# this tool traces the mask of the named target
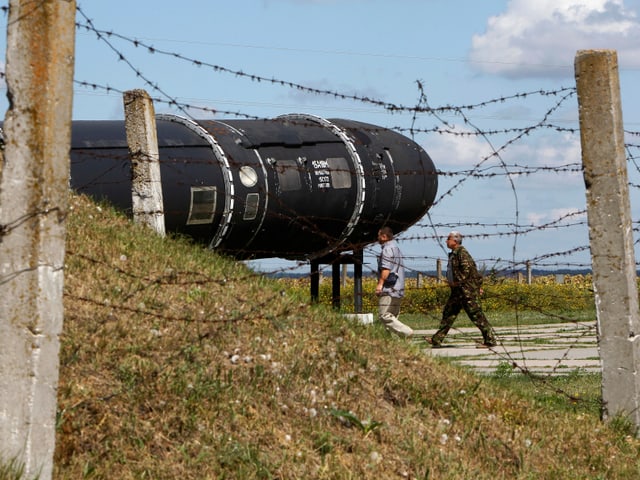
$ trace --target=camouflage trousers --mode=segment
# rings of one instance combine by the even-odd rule
[[[442,319],[440,323],[439,328],[432,337],[432,343],[435,345],[440,345],[452,326],[458,314],[464,309],[469,318],[478,328],[482,334],[484,344],[496,345],[496,340],[494,331],[483,312],[480,303],[478,290],[460,287],[453,287],[448,300],[443,310]]]

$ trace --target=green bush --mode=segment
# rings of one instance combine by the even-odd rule
[[[490,312],[512,311],[516,309],[523,311],[580,311],[594,308],[594,297],[590,276],[577,275],[575,276],[564,276],[564,283],[556,283],[554,276],[535,277],[531,284],[522,283],[515,280],[502,277],[494,278],[486,278],[483,287],[482,304],[485,311]],[[403,312],[409,314],[422,314],[441,310],[449,295],[450,290],[446,283],[430,279],[423,280],[419,288],[415,279],[407,279],[403,304]],[[363,312],[374,312],[377,308],[377,299],[375,292],[376,280],[371,277],[363,278]],[[289,292],[296,295],[300,298],[309,297],[310,287],[308,277],[298,279],[280,279]],[[348,279],[345,285],[341,285],[341,309],[348,313],[353,311],[353,279]],[[320,285],[319,303],[328,305],[332,304],[332,287],[330,278],[324,278]]]

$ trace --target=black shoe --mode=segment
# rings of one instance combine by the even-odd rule
[[[496,344],[498,343],[492,342],[488,343],[478,343],[476,346],[476,348],[481,349],[489,349],[494,348],[498,345]]]
[[[443,346],[439,343],[434,342],[432,338],[428,337],[425,337],[425,341],[432,346],[430,347],[433,348],[443,348]]]

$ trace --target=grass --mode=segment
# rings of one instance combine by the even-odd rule
[[[588,322],[595,321],[595,310],[583,310],[575,312],[548,312],[522,311],[517,313],[500,311],[492,312],[486,314],[488,319],[494,327],[503,327],[519,325],[521,327],[533,325],[562,323],[569,322]],[[433,312],[429,315],[421,314],[401,313],[401,321],[415,329],[434,329],[438,327],[440,320],[440,312]],[[465,312],[461,312],[455,322],[455,327],[473,327],[473,323],[468,318]]]
[[[504,362],[499,364],[494,373],[489,376],[490,381],[498,386],[509,389],[528,399],[535,405],[554,410],[565,410],[575,413],[599,416],[601,407],[601,374],[585,373],[580,369],[573,369],[566,374],[533,379],[524,375],[514,373],[510,364]]]
[[[583,316],[595,317],[595,303],[591,275],[565,275],[563,283],[556,283],[555,276],[543,276],[533,277],[531,284],[522,283],[516,279],[491,276],[485,277],[481,301],[485,312],[490,317],[506,318],[506,325],[512,325],[516,322],[547,323],[567,322]],[[429,323],[437,323],[451,291],[445,282],[431,278],[418,284],[414,279],[408,279],[405,285],[405,294],[402,304],[402,314],[413,316]],[[375,293],[376,277],[370,272],[362,278],[362,312],[377,312],[377,299]],[[342,283],[340,304],[343,312],[348,313],[353,312],[354,281],[349,277]],[[297,279],[282,278],[278,281],[289,291],[309,292],[308,280],[303,278]],[[324,278],[320,284],[319,297],[323,303],[330,303],[332,298],[331,283],[330,278]]]
[[[23,464],[17,459],[13,458],[7,461],[2,461],[0,456],[0,480],[20,480],[24,478],[24,472],[25,468]]]
[[[379,325],[363,326],[344,318],[323,305],[309,306],[307,296],[291,291],[246,269],[242,264],[190,244],[186,239],[159,239],[106,208],[75,196],[69,222],[65,291],[65,320],[61,346],[55,469],[55,479],[176,479],[556,479],[635,478],[640,472],[640,444],[623,421],[603,423],[590,405],[594,392],[577,389],[593,380],[578,374],[565,388],[574,392],[576,401],[530,378],[539,392],[526,391],[525,383],[506,374],[484,377],[424,355],[416,345],[388,335]]]

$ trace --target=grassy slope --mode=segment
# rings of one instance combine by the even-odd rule
[[[334,315],[328,308],[307,306],[307,298],[298,298],[236,263],[180,241],[159,239],[83,198],[74,198],[69,224],[65,298],[65,322],[62,340],[55,478],[254,479],[346,479],[350,478],[521,479],[634,478],[640,474],[639,441],[589,415],[549,411],[489,382],[422,354],[414,345],[387,336],[379,326],[361,326]]]

